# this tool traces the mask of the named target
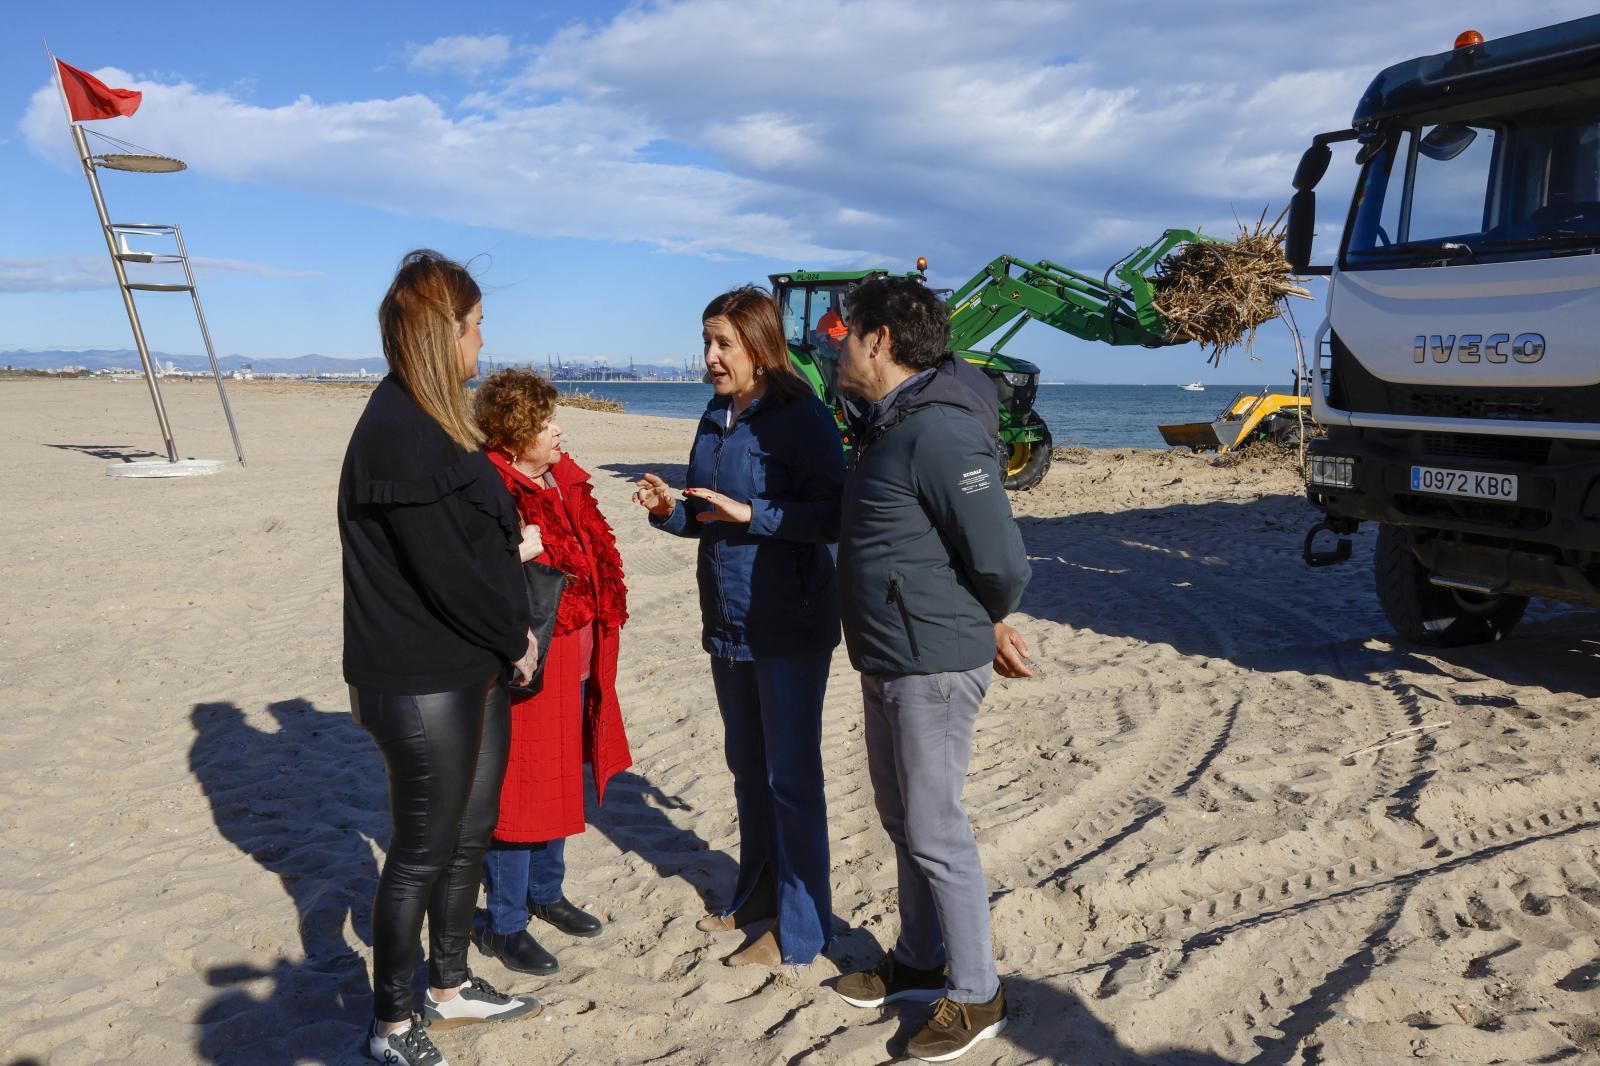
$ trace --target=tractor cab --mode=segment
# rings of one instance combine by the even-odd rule
[[[919,258],[916,271],[899,276],[883,270],[844,272],[799,271],[771,276],[772,288],[781,313],[791,362],[833,412],[849,447],[849,413],[854,402],[837,389],[837,362],[846,331],[843,307],[844,295],[855,286],[870,279],[896,276],[925,282],[926,261]],[[1041,479],[1050,462],[1051,443],[1047,427],[1033,410],[1040,368],[1029,361],[991,351],[956,349],[953,353],[982,369],[995,384],[999,406],[1000,436],[998,443],[1007,489],[1029,489]],[[933,290],[948,303],[952,290]]]
[[[796,272],[771,276],[773,291],[779,307],[791,360],[821,398],[837,410],[841,410],[841,400],[836,388],[836,372],[839,353],[845,334],[843,303],[845,293],[860,282],[874,278],[890,276],[884,271],[862,272]]]

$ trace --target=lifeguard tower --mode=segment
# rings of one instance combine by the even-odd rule
[[[85,128],[83,122],[131,114],[139,105],[140,93],[110,88],[89,75],[50,56],[77,153],[92,196],[165,445],[167,459],[118,463],[106,469],[109,476],[168,477],[215,473],[223,467],[223,460],[180,458],[140,318],[135,293],[186,294],[190,297],[238,460],[243,466],[245,459],[180,227],[176,224],[114,223],[110,220],[98,176],[101,169],[148,174],[176,173],[187,168],[184,162]],[[167,280],[130,279],[128,265],[162,268]],[[104,143],[108,150],[95,153],[90,149],[89,135]]]

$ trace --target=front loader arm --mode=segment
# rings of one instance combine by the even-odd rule
[[[999,256],[951,296],[951,348],[959,350],[976,349],[997,332],[1005,333],[987,349],[996,352],[1030,320],[1038,320],[1076,337],[1118,345],[1160,346],[1176,342],[1169,340],[1165,321],[1154,306],[1154,287],[1146,272],[1182,243],[1215,240],[1187,230],[1167,230],[1160,241],[1135,251],[1100,279],[1047,260],[1033,263],[1010,256]],[[1109,283],[1113,273],[1121,285]]]

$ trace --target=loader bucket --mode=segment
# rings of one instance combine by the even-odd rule
[[[1220,448],[1222,443],[1212,422],[1192,423],[1158,425],[1158,430],[1168,445],[1186,447],[1196,451]]]

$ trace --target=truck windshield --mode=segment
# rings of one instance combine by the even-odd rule
[[[1581,105],[1494,114],[1448,123],[1418,123],[1386,130],[1384,143],[1363,170],[1344,251],[1343,268],[1360,269],[1544,257],[1559,249],[1600,248],[1600,101],[1589,99]]]

